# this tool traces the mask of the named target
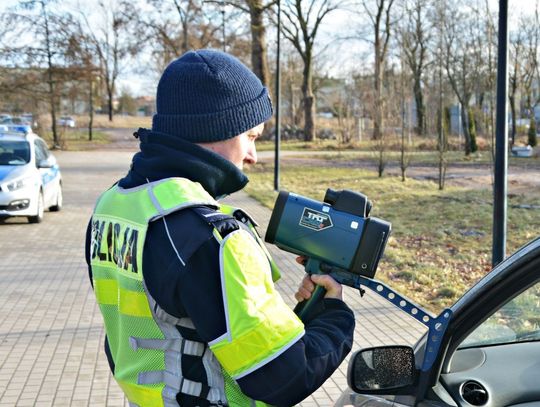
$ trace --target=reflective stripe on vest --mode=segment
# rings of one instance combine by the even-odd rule
[[[255,239],[264,252],[270,264],[271,268],[272,276],[272,280],[275,282],[281,278],[281,274],[276,264],[272,258],[266,247],[255,228],[257,225],[250,215],[244,211],[234,207],[228,205],[220,204],[220,211],[226,214],[228,214],[236,218],[235,213],[240,212],[245,219],[238,219],[240,224],[241,225],[246,227],[250,233]]]
[[[224,368],[234,379],[238,379],[254,371],[277,357],[300,339],[304,334],[304,325],[275,289],[272,279],[270,265],[264,252],[248,231],[241,229],[228,234],[223,240],[216,229],[214,235],[220,243],[220,265],[227,332],[208,344]]]

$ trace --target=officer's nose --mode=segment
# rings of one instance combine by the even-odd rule
[[[253,142],[247,152],[246,156],[244,160],[244,163],[249,164],[255,164],[257,161],[257,154],[256,150],[255,143]]]

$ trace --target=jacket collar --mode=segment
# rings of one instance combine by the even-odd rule
[[[135,133],[140,140],[140,151],[134,155],[129,173],[118,184],[124,188],[129,188],[160,179],[172,177],[183,177],[195,182],[199,182],[210,195],[216,199],[242,189],[248,182],[247,176],[228,160],[209,150],[174,136],[141,128]]]

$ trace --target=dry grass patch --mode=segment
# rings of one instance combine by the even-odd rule
[[[339,168],[289,165],[281,170],[281,185],[283,189],[322,200],[327,188],[340,189],[350,189],[364,193],[373,201],[372,215],[392,222],[393,230],[384,257],[380,264],[377,278],[389,283],[405,295],[434,311],[438,311],[452,303],[491,269],[492,192],[488,189],[448,188],[441,192],[433,182],[409,180],[402,182],[396,177],[379,177],[372,171],[354,168]],[[520,204],[540,205],[540,198],[521,194],[509,197],[507,248],[510,253],[537,236],[540,229],[540,210],[518,208]],[[268,207],[272,208],[277,194],[273,190],[273,166],[263,164],[247,169],[250,180],[246,192]]]

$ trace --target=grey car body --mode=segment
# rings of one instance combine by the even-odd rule
[[[496,267],[466,293],[449,309],[451,316],[445,331],[439,337],[431,331],[426,333],[411,349],[410,356],[404,357],[403,349],[387,347],[360,350],[351,358],[348,377],[350,389],[341,395],[336,406],[460,406],[467,407],[474,406],[497,407],[507,406],[540,407],[540,237],[519,250]],[[397,354],[401,369],[393,370],[391,381],[385,384],[373,379],[379,375],[384,377]],[[434,341],[439,341],[440,346],[436,348],[432,365],[426,368],[423,362]],[[367,359],[370,366],[366,369],[361,366]]]

